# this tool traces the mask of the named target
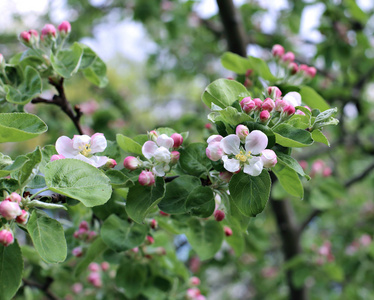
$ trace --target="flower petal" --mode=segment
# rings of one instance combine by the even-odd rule
[[[213,135],[209,137],[207,141],[208,144],[214,142],[218,142],[222,140],[224,138],[220,135]]]
[[[72,140],[73,144],[73,148],[79,151],[81,147],[82,151],[85,146],[85,145],[90,144],[90,142],[91,138],[87,135],[74,135],[73,139]]]
[[[245,149],[253,154],[260,154],[266,147],[268,143],[268,139],[266,135],[261,131],[257,130],[253,130],[246,138]]]
[[[260,175],[263,169],[263,163],[260,157],[253,157],[249,162],[249,164],[246,164],[244,167],[243,171],[248,174],[252,176],[256,176]]]
[[[152,170],[155,175],[159,177],[163,177],[165,175],[164,166],[163,164],[161,164],[154,166],[152,169]]]
[[[233,159],[229,159],[227,155],[226,155],[222,157],[222,159],[224,162],[224,167],[227,171],[232,172],[236,172],[240,170],[240,164],[239,160]]]
[[[301,105],[301,95],[297,92],[289,92],[283,97],[283,101],[285,101],[289,104],[295,107]]]
[[[64,156],[66,158],[74,158],[78,153],[79,155],[79,151],[73,148],[73,142],[69,137],[65,136],[62,136],[58,138],[55,145],[56,150],[59,154]]]
[[[221,140],[220,145],[223,150],[226,154],[233,154],[235,155],[239,153],[241,151],[239,150],[240,144],[240,140],[238,136],[233,134],[227,136]]]
[[[158,147],[155,142],[151,141],[148,141],[144,143],[142,147],[142,152],[144,156],[148,159],[152,158],[154,155],[154,154],[158,148]]]
[[[91,154],[104,151],[106,149],[107,145],[107,141],[105,137],[102,133],[95,133],[95,134],[91,136],[90,144],[91,146]]]
[[[161,147],[161,146],[167,148],[167,149],[172,148],[174,144],[174,140],[170,137],[165,134],[160,134],[162,135],[158,136],[156,141],[157,145]]]
[[[98,168],[106,164],[109,158],[105,156],[93,156],[89,158],[90,161],[92,165]]]

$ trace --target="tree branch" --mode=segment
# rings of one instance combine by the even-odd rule
[[[69,116],[69,117],[73,122],[80,135],[84,134],[83,133],[80,123],[79,124],[82,113],[78,105],[74,106],[74,111],[71,106],[66,97],[63,84],[64,77],[57,81],[49,77],[49,83],[56,88],[58,94],[54,95],[52,99],[47,99],[39,97],[32,99],[31,103],[35,104],[39,103],[52,104],[59,106],[64,113]]]
[[[48,277],[46,282],[45,284],[41,284],[37,282],[35,282],[25,278],[22,279],[24,285],[37,288],[45,293],[46,296],[51,300],[60,300],[60,298],[56,296],[53,292],[49,290],[49,287],[53,281],[54,280],[50,277]]]

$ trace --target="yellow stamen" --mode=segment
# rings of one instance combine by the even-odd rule
[[[249,157],[250,159],[250,152],[246,153],[244,151],[240,151],[240,153],[235,156],[236,159],[243,163],[247,161],[248,159]]]
[[[85,144],[85,146],[84,147],[80,146],[79,147],[80,153],[85,156],[88,157],[90,154],[92,150],[91,151],[90,144]]]

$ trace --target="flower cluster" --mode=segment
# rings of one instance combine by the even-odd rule
[[[82,221],[79,226],[78,230],[75,231],[73,235],[75,239],[76,239],[83,242],[83,243],[88,243],[92,241],[97,235],[96,231],[91,231],[87,222],[86,221]],[[84,250],[84,244],[81,246],[76,247],[72,250],[72,254],[76,257],[79,257],[83,255]]]
[[[323,160],[319,159],[317,160],[315,160],[312,164],[310,172],[310,175],[312,178],[317,176],[330,177],[332,174],[332,170]],[[302,167],[304,171],[308,168],[308,162],[307,162],[303,160],[299,162],[300,166]]]
[[[303,64],[298,65],[295,61],[295,56],[293,52],[286,52],[282,45],[277,44],[272,47],[272,54],[275,59],[278,63],[279,68],[277,71],[277,75],[283,75],[288,78],[289,81],[295,81],[297,78],[301,83],[303,79],[310,78],[314,78],[317,72],[316,67],[310,66]]]
[[[217,161],[221,159],[224,163],[224,168],[228,171],[234,173],[243,169],[244,172],[252,176],[259,176],[264,168],[272,168],[277,162],[277,157],[273,150],[266,149],[268,142],[268,138],[262,131],[254,130],[250,133],[247,127],[243,125],[238,125],[236,129],[236,134],[231,134],[223,138],[222,136],[218,135],[210,136],[207,141],[208,142],[208,146],[206,150],[206,155],[213,161]]]
[[[190,300],[205,300],[206,298],[206,297],[202,295],[200,289],[196,286],[200,285],[201,282],[199,278],[195,276],[194,276],[190,278],[189,283],[191,287],[187,289],[186,296],[187,299]]]
[[[10,228],[10,224],[14,221],[19,224],[25,225],[27,222],[29,217],[29,213],[25,210],[21,208],[22,204],[21,202],[22,198],[18,193],[13,192],[0,203],[0,216],[4,218],[6,222],[3,229],[0,230],[0,244],[5,245],[3,246],[8,246],[14,242],[14,236],[12,231]]]
[[[145,168],[140,174],[138,179],[140,184],[144,186],[151,186],[155,184],[155,176],[162,177],[171,170],[171,167],[177,163],[181,154],[176,150],[181,147],[183,140],[182,134],[177,133],[173,133],[170,137],[165,134],[158,134],[155,130],[148,133],[150,140],[145,142],[142,147],[142,154],[148,161],[142,161],[139,157],[129,156],[124,159],[124,167],[129,170],[135,170],[139,168]]]
[[[98,153],[103,151],[107,148],[107,143],[106,139],[102,133],[96,133],[90,137],[87,135],[74,135],[73,140],[66,136],[62,136],[57,139],[55,146],[58,155],[54,155],[51,157],[51,161],[60,159],[71,158],[80,160],[88,163],[98,168],[104,166],[108,168],[112,168],[116,165],[115,161],[105,156],[97,156],[93,154]]]

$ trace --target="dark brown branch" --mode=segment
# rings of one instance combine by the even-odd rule
[[[25,278],[22,279],[24,285],[37,288],[45,293],[46,296],[51,300],[60,300],[60,298],[56,296],[53,292],[49,290],[49,287],[53,281],[53,279],[49,277],[48,277],[46,282],[45,284],[41,284],[30,280]]]
[[[56,88],[58,94],[54,95],[51,100],[39,97],[32,99],[31,103],[35,104],[39,103],[52,104],[59,106],[64,113],[67,114],[74,124],[80,135],[84,133],[83,132],[80,124],[80,120],[82,113],[78,105],[74,106],[74,111],[71,106],[66,97],[63,84],[64,77],[57,81],[55,79],[49,78],[49,83]]]

